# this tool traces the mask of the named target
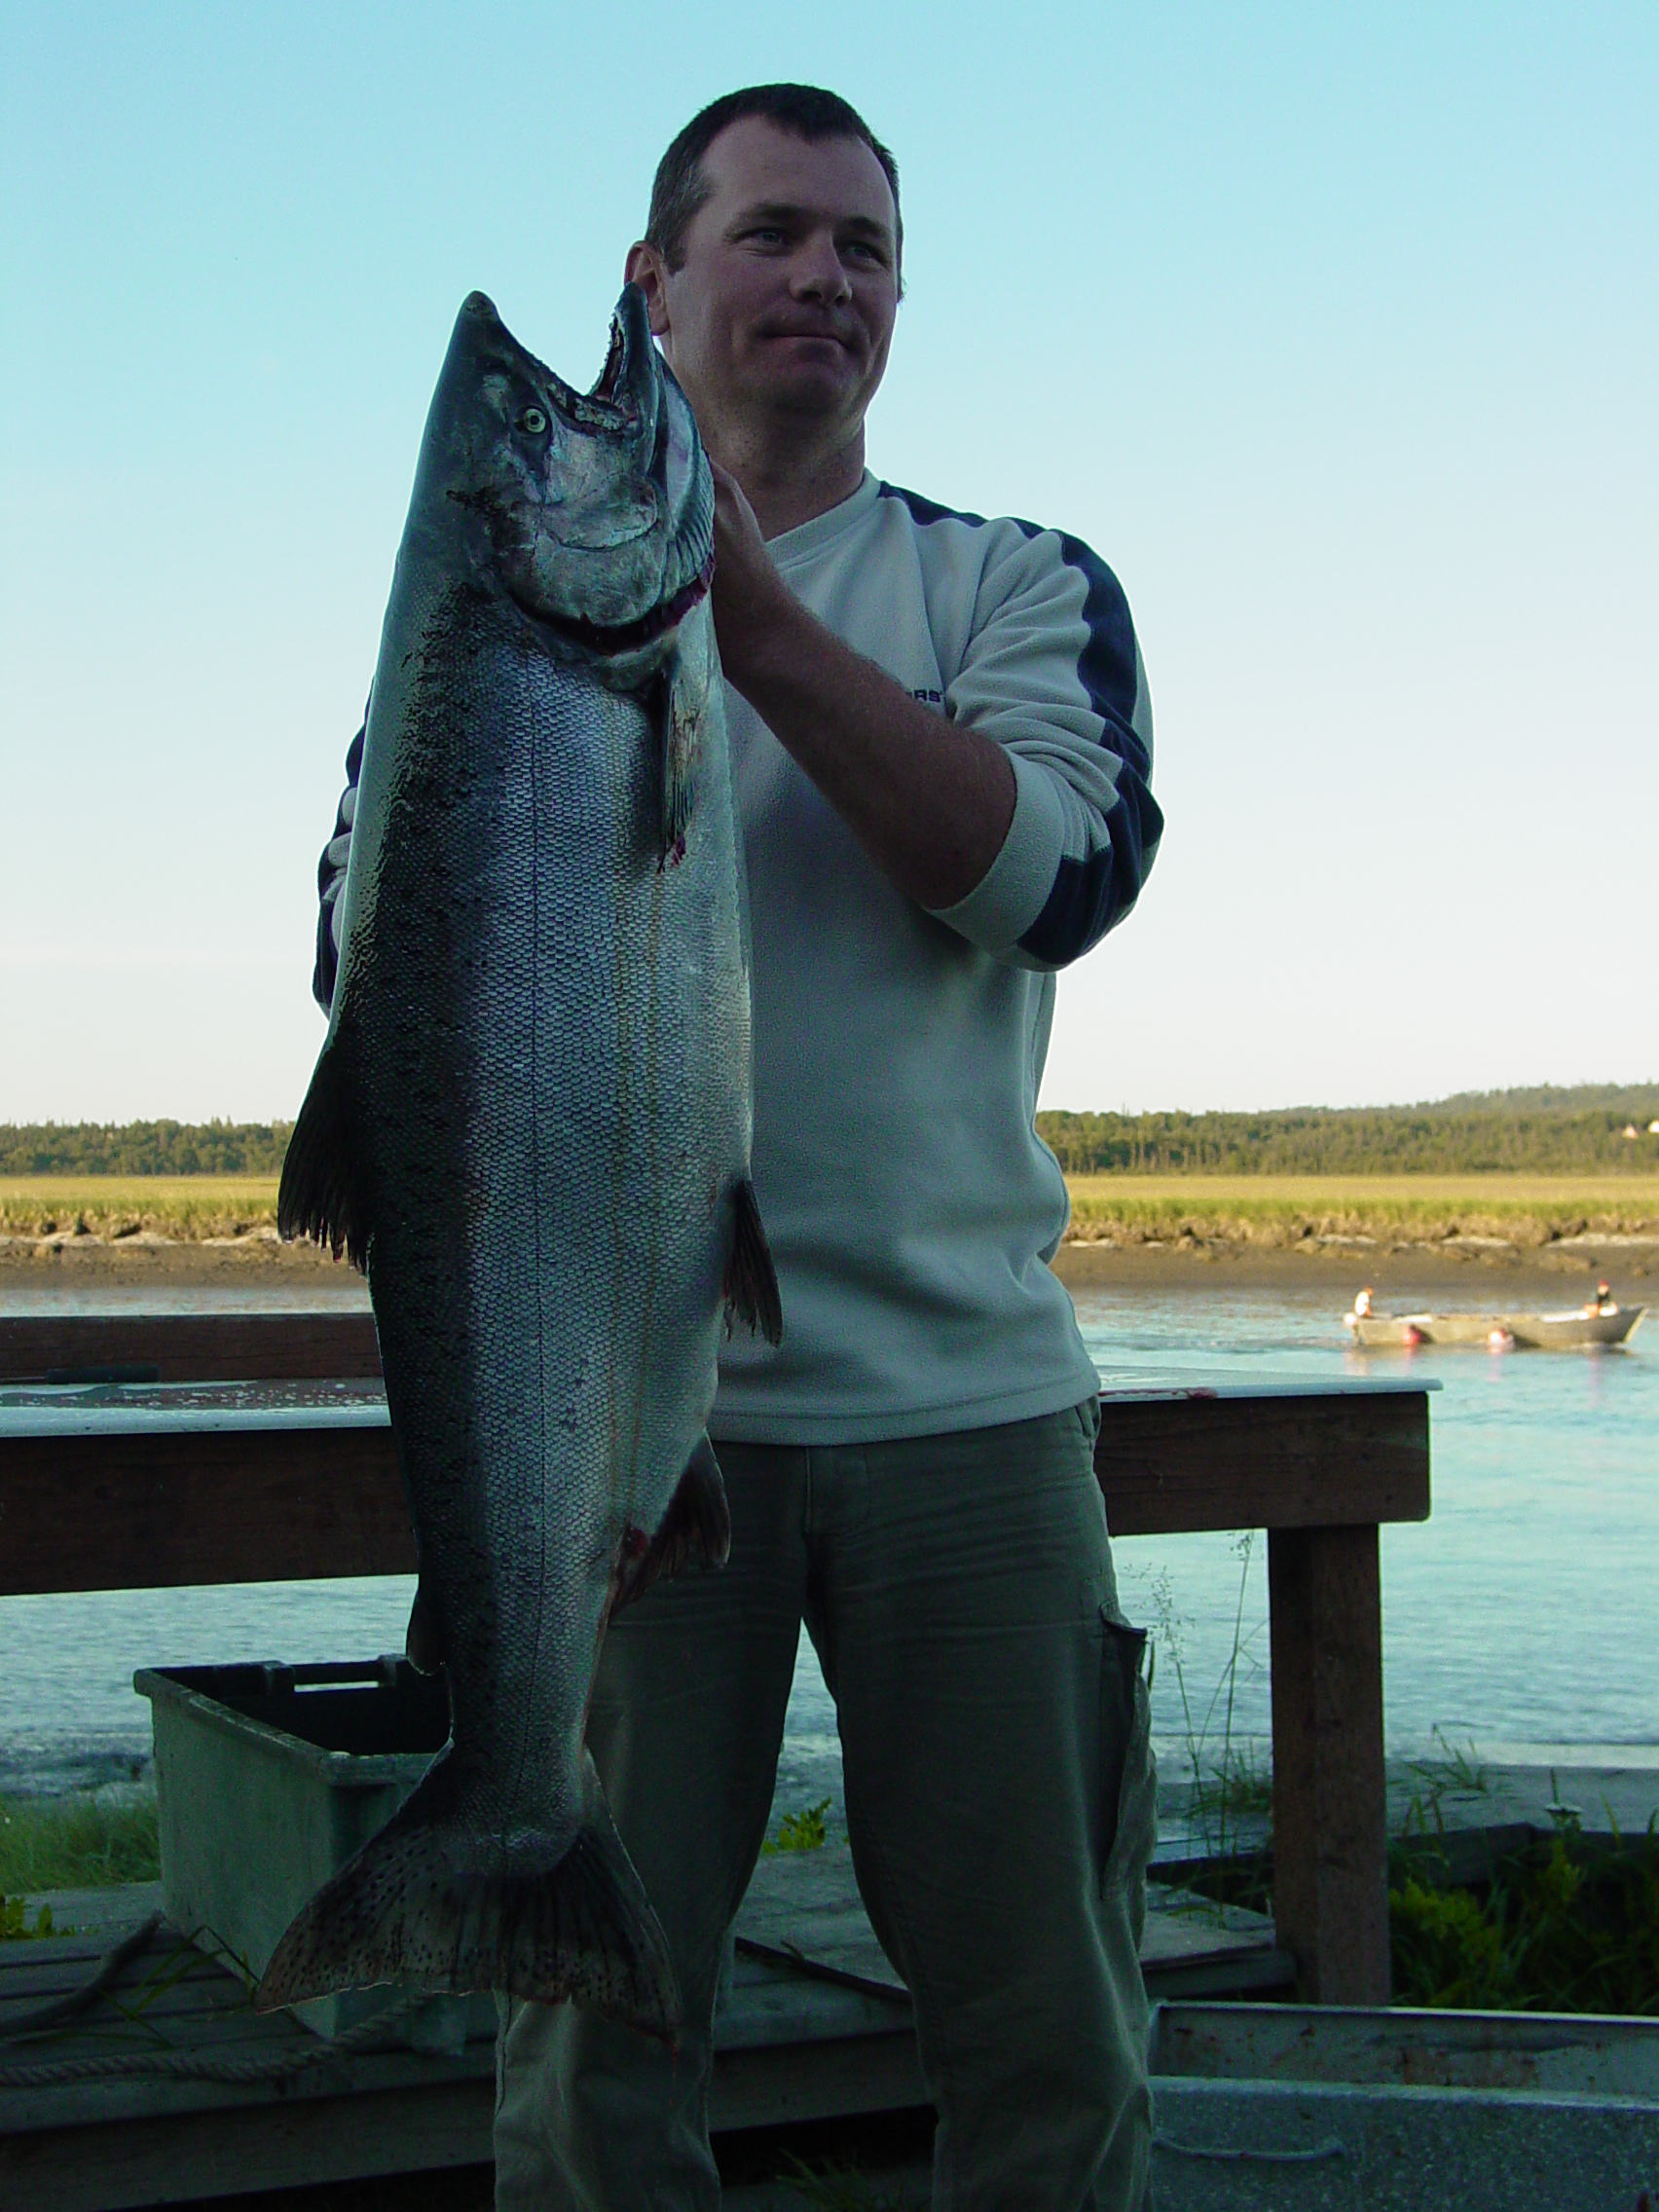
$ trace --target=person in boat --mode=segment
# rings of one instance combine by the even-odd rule
[[[772,85],[719,99],[681,131],[658,166],[645,234],[626,258],[712,457],[718,496],[715,600],[754,925],[755,1180],[782,1287],[783,1346],[731,1339],[710,1425],[731,1498],[732,1558],[720,1574],[662,1582],[611,1623],[599,1667],[588,1738],[621,1833],[667,1934],[686,2010],[678,2053],[573,2007],[505,2006],[495,2140],[498,2206],[714,2207],[719,2199],[706,2113],[721,1953],[764,1838],[802,1617],[836,1700],[853,1863],[876,1932],[914,1994],[922,2073],[937,2110],[936,2199],[967,2212],[1050,2204],[1138,2212],[1150,2190],[1151,2118],[1138,1946],[1157,1804],[1141,1636],[1122,1615],[1093,1459],[1098,1382],[1051,1259],[1067,1217],[1063,1179],[1032,1125],[1058,971],[1088,950],[1133,905],[1160,841],[1147,688],[1124,592],[1089,548],[1060,532],[960,513],[876,479],[865,466],[865,415],[885,371],[900,295],[902,234],[895,160],[845,101],[814,89]],[[353,799],[348,792],[320,873],[317,996],[327,1004]],[[958,303],[968,343],[986,300]]]
[[[1616,1305],[1613,1301],[1609,1281],[1600,1280],[1593,1299],[1587,1302],[1584,1310],[1587,1315],[1594,1316],[1617,1311]]]

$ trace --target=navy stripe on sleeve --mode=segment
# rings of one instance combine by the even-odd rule
[[[1132,908],[1156,855],[1164,820],[1150,789],[1151,759],[1132,722],[1137,691],[1136,643],[1125,598],[1112,571],[1081,540],[1061,535],[1062,558],[1083,572],[1088,586],[1083,614],[1089,633],[1077,668],[1092,707],[1106,724],[1107,740],[1121,760],[1114,802],[1107,815],[1108,841],[1083,859],[1062,857],[1049,897],[1037,920],[1020,940],[1021,948],[1047,965],[1061,966],[1088,950]]]
[[[338,840],[349,835],[351,825],[347,813],[347,796],[355,793],[360,773],[366,727],[366,719],[351,743],[346,759],[347,791],[338,808],[334,830],[318,861],[317,881],[319,904],[313,984],[313,996],[325,1014],[330,1011],[337,973],[338,960],[333,934],[334,907],[344,889],[345,873],[334,852]]]
[[[1108,842],[1083,859],[1062,858],[1043,911],[1019,940],[1021,948],[1046,966],[1063,966],[1083,954],[1132,908],[1155,858],[1164,820],[1150,789],[1150,757],[1133,725],[1138,690],[1136,643],[1126,599],[1114,573],[1083,540],[1055,531],[1065,565],[1078,569],[1087,582],[1084,614],[1088,635],[1077,669],[1091,707],[1105,724],[1104,741],[1123,762],[1116,779],[1116,798],[1107,816]],[[983,528],[985,517],[950,508],[882,482],[879,494],[902,500],[919,527],[949,520]],[[1029,540],[1046,534],[1042,526],[1009,517]]]

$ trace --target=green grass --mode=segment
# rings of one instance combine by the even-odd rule
[[[1540,1249],[1564,1235],[1659,1233],[1659,1176],[1429,1175],[1319,1176],[1138,1175],[1068,1176],[1073,1213],[1071,1237],[1128,1245],[1215,1241],[1284,1250],[1321,1235],[1371,1236],[1384,1243],[1432,1244],[1454,1235],[1501,1237],[1527,1249]]]
[[[55,1889],[101,1888],[160,1878],[156,1800],[148,1795],[118,1801],[83,1794],[55,1800],[0,1798],[0,1892],[9,1898]]]
[[[1217,1836],[1228,1835],[1230,1824],[1235,1841],[1225,1847],[1235,1848],[1238,1824],[1243,1820],[1270,1817],[1272,1809],[1272,1771],[1251,1744],[1228,1745],[1216,1757],[1205,1756],[1191,1785],[1188,1821],[1202,1834],[1213,1825]]]
[[[1490,1779],[1484,1764],[1479,1758],[1471,1742],[1466,1748],[1454,1744],[1437,1723],[1431,1731],[1437,1750],[1426,1757],[1405,1762],[1417,1786],[1409,1797],[1402,1833],[1427,1836],[1431,1830],[1444,1831],[1443,1800],[1449,1796],[1465,1800],[1490,1794]]]
[[[1659,1828],[1653,1823],[1641,1837],[1584,1837],[1575,1817],[1563,1814],[1555,1830],[1494,1860],[1488,1880],[1453,1884],[1435,1838],[1419,1831],[1396,1840],[1389,1852],[1390,1950],[1394,2003],[1433,2008],[1659,2016]],[[1188,1889],[1216,1901],[1272,1912],[1272,1854],[1257,1850],[1182,1875]]]
[[[1272,1767],[1259,1762],[1253,1745],[1234,1741],[1234,1718],[1242,1666],[1246,1678],[1261,1672],[1262,1662],[1253,1647],[1261,1629],[1245,1634],[1243,1626],[1252,1565],[1256,1549],[1256,1531],[1246,1530],[1234,1540],[1240,1568],[1231,1650],[1215,1688],[1201,1704],[1188,1679],[1185,1664],[1185,1632],[1192,1624],[1175,1605],[1172,1580],[1167,1569],[1154,1579],[1151,1596],[1157,1624],[1152,1641],[1147,1680],[1150,1691],[1161,1655],[1174,1672],[1182,1715],[1181,1740],[1192,1776],[1186,1812],[1190,1836],[1202,1856],[1219,1858],[1241,1849],[1241,1822],[1272,1812]]]
[[[903,2212],[916,2200],[908,2195],[899,2195],[879,2187],[874,2179],[854,2163],[815,2165],[796,2159],[790,2161],[788,2177],[809,2212]]]
[[[1124,1244],[1215,1242],[1281,1250],[1322,1235],[1370,1235],[1384,1243],[1431,1244],[1456,1234],[1500,1237],[1538,1250],[1560,1236],[1586,1234],[1659,1234],[1659,1175],[1308,1175],[1072,1174],[1072,1238]],[[276,1176],[106,1176],[81,1175],[0,1178],[0,1235],[45,1236],[85,1232],[117,1240],[142,1231],[183,1241],[242,1235],[276,1225]]]
[[[0,1234],[40,1237],[88,1232],[115,1241],[143,1231],[181,1241],[238,1235],[276,1225],[276,1177],[160,1176],[82,1176],[0,1178]]]
[[[761,1844],[762,1856],[814,1851],[823,1847],[827,1840],[827,1818],[831,1800],[826,1797],[814,1805],[782,1817],[777,1837]]]
[[[1438,2008],[1659,2015],[1659,1835],[1652,1822],[1641,1838],[1585,1839],[1573,1815],[1561,1815],[1554,1834],[1501,1858],[1486,1883],[1456,1887],[1437,1880],[1431,1845],[1394,1851],[1389,1898],[1395,2002]]]

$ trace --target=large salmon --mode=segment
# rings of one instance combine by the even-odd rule
[[[482,294],[462,306],[428,418],[374,680],[353,826],[331,1024],[287,1154],[278,1201],[282,1233],[313,1235],[366,1266],[420,1559],[419,1641],[448,1673],[452,1737],[407,1803],[294,1921],[261,1980],[264,2006],[401,1977],[434,1988],[576,2000],[671,2038],[679,2000],[662,1934],[614,1828],[582,1739],[596,1661],[610,1610],[693,1553],[722,1561],[730,1535],[722,1485],[705,1434],[720,1333],[733,1309],[777,1336],[777,1290],[750,1186],[750,1016],[739,859],[712,610],[713,484],[686,402],[652,345],[643,295],[627,288],[603,377],[580,396],[515,343]]]

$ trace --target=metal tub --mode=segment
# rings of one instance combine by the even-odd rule
[[[1659,2212],[1659,2021],[1587,2016],[1241,2005],[1168,2004],[1155,2011],[1151,2044],[1156,2138],[1155,2170],[1159,2212]]]

